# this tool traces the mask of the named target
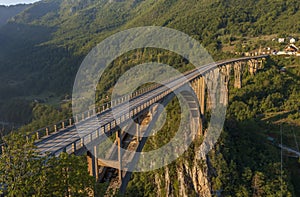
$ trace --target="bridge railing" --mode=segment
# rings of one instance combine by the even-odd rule
[[[32,138],[36,139],[34,140],[39,140],[44,137],[54,133],[56,133],[63,129],[65,129],[69,127],[74,125],[74,120],[73,118],[69,118],[56,123],[52,125],[47,126],[32,132],[26,135],[26,137],[27,139]]]
[[[146,92],[153,90],[161,86],[160,84],[155,84],[140,89],[136,91],[129,95],[124,95],[121,97],[110,102],[107,102],[102,104],[94,109],[91,109],[84,112],[80,114],[78,114],[71,118],[63,120],[52,125],[47,126],[32,132],[26,135],[26,139],[33,138],[38,141],[45,137],[58,132],[64,130],[69,127],[74,126],[74,124],[88,119],[93,116],[98,115],[106,111],[112,107],[113,106],[117,106],[134,98],[138,97]]]

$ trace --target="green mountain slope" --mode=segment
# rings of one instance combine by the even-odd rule
[[[256,37],[273,34],[284,35],[298,34],[300,30],[300,0],[147,0],[45,0],[32,5],[0,28],[0,120],[9,121],[32,122],[19,130],[25,133],[71,116],[70,106],[66,103],[58,109],[40,104],[30,104],[34,100],[40,100],[51,103],[57,103],[71,93],[74,78],[82,60],[92,47],[113,33],[134,27],[149,25],[167,26],[185,32],[201,42],[217,60],[232,55],[223,53],[222,49],[226,43],[236,40],[242,41]],[[224,131],[214,149],[210,154],[206,164],[194,158],[200,139],[191,145],[188,151],[180,158],[164,168],[151,172],[134,174],[127,191],[127,196],[168,196],[197,196],[197,191],[220,193],[225,196],[280,196],[279,192],[282,187],[284,196],[299,195],[299,170],[297,161],[284,157],[284,171],[280,171],[280,152],[275,143],[280,139],[280,123],[287,130],[299,131],[299,65],[299,59],[294,58],[281,60],[275,58],[266,65],[267,69],[251,76],[245,70],[242,89],[230,88],[230,101]],[[160,50],[148,49],[125,54],[126,59],[117,58],[98,86],[99,101],[109,95],[112,86],[120,74],[136,64],[153,61],[170,64],[181,71],[189,67],[189,63],[172,53]],[[150,138],[144,149],[156,148],[168,142],[178,123],[179,105],[174,100],[168,107],[170,117],[162,131]],[[284,143],[289,145],[300,139],[288,131],[284,137]],[[287,73],[278,72],[282,65],[287,67]],[[274,143],[267,140],[270,136],[274,137]],[[202,181],[207,179],[210,183],[205,186]],[[211,172],[205,175],[206,168]]]
[[[29,7],[29,5],[23,4],[18,4],[20,5],[8,6],[4,6],[0,5],[0,27],[7,23],[8,20],[17,15],[21,12],[28,7]]]
[[[204,0],[105,0],[98,1],[94,0],[45,0],[32,5],[0,29],[0,81],[0,101],[6,102],[15,99],[26,99],[30,101],[37,98],[47,101],[54,97],[60,97],[71,92],[73,81],[77,70],[82,60],[92,47],[113,33],[136,26],[153,25],[166,26],[180,30],[199,40],[213,55],[217,60],[226,38],[233,39],[269,34],[298,33],[300,26],[300,20],[290,20],[300,18],[300,2],[296,0],[282,1],[254,0],[234,0],[224,1],[214,0],[210,1]]]

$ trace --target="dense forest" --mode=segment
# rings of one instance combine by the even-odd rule
[[[98,43],[110,35],[129,28],[148,25],[166,26],[182,31],[196,39],[208,50],[215,60],[238,57],[234,52],[247,52],[268,46],[285,47],[285,44],[271,43],[271,38],[299,36],[300,28],[300,2],[296,0],[279,1],[259,0],[230,0],[226,1],[214,0],[210,1],[202,0],[130,0],[126,1],[104,0],[46,0],[28,6],[17,15],[0,25],[0,121],[12,123],[8,128],[1,129],[1,136],[8,131],[12,133],[2,139],[7,145],[0,160],[0,193],[5,188],[10,196],[86,196],[93,193],[97,196],[103,196],[107,183],[98,183],[89,175],[85,158],[62,154],[59,158],[41,157],[33,150],[34,146],[33,141],[26,141],[22,136],[35,130],[72,116],[70,97],[76,72],[86,54]],[[127,189],[126,196],[197,196],[197,191],[206,191],[194,180],[202,176],[208,179],[207,186],[214,196],[300,196],[300,161],[283,151],[281,159],[281,149],[277,147],[281,143],[295,150],[299,149],[300,127],[300,57],[271,56],[260,71],[255,76],[244,69],[242,89],[233,88],[233,79],[230,80],[229,104],[224,129],[218,142],[208,156],[205,162],[195,159],[195,153],[202,139],[197,139],[181,157],[166,167],[151,172],[141,173],[134,173]],[[96,102],[100,104],[107,101],[118,78],[130,68],[141,63],[153,61],[168,64],[182,72],[189,70],[194,67],[188,61],[178,55],[168,51],[150,48],[131,51],[117,58],[105,72],[97,87]],[[177,129],[180,110],[175,98],[167,107],[168,113],[168,120],[161,131],[147,141],[144,151],[163,146]]]
[[[59,0],[50,0],[35,3],[13,18],[0,29],[0,78],[2,82],[0,86],[0,119],[7,122],[26,123],[30,121],[32,116],[26,112],[15,110],[6,111],[8,105],[10,109],[18,109],[25,104],[29,106],[32,101],[46,102],[52,104],[64,99],[66,95],[70,95],[75,75],[84,56],[99,42],[113,33],[133,27],[152,25],[171,27],[184,32],[196,39],[210,52],[215,59],[220,59],[220,53],[227,45],[239,47],[244,40],[264,35],[293,35],[299,33],[300,20],[292,20],[299,18],[299,1],[295,0],[273,2],[265,0],[254,1],[250,0],[244,1],[239,0],[221,1],[215,0],[211,1],[199,0],[162,0],[158,1],[154,0],[141,1],[133,0],[124,1],[94,0],[75,1]],[[255,46],[254,42],[251,47]]]
[[[277,146],[280,141],[281,132],[279,128],[283,127],[283,144],[291,147],[297,149],[292,131],[298,134],[295,140],[299,141],[300,121],[299,82],[300,66],[299,58],[285,60],[281,58],[273,58],[268,61],[263,70],[253,76],[245,71],[243,81],[243,87],[240,89],[234,89],[232,83],[230,87],[230,103],[228,107],[227,116],[223,131],[218,142],[208,156],[211,185],[213,194],[227,196],[299,196],[300,187],[299,182],[299,169],[300,161],[284,153],[283,162],[283,171],[281,171],[281,155],[280,150]],[[178,171],[183,171],[193,166],[192,162],[197,144],[195,142],[183,156],[163,169],[145,173],[135,173],[127,191],[128,196],[134,194],[138,196],[155,196],[152,191],[158,192],[160,196],[171,195],[178,196],[182,196],[182,186],[179,182],[180,179]],[[167,131],[176,131],[176,123],[179,116],[168,119],[173,123],[165,123],[173,128],[164,127],[154,140],[150,139],[145,148],[146,149],[152,146],[158,147],[167,142],[161,139],[169,139],[170,135]],[[187,192],[188,196],[196,196],[192,183],[187,178],[186,183]],[[178,110],[178,105],[172,103],[169,109],[174,117],[174,111]],[[285,74],[279,71],[284,65],[289,69]],[[271,135],[274,139],[274,141],[267,140]],[[157,176],[160,176],[160,181],[157,181]],[[188,163],[187,168],[185,165],[186,161]],[[165,178],[168,173],[168,179]]]

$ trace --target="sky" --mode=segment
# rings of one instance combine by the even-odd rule
[[[37,1],[39,0],[0,0],[0,5],[13,5],[23,3],[32,3]]]

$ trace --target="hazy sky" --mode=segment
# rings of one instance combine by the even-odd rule
[[[0,5],[12,5],[22,3],[32,3],[37,1],[39,0],[0,0]]]

